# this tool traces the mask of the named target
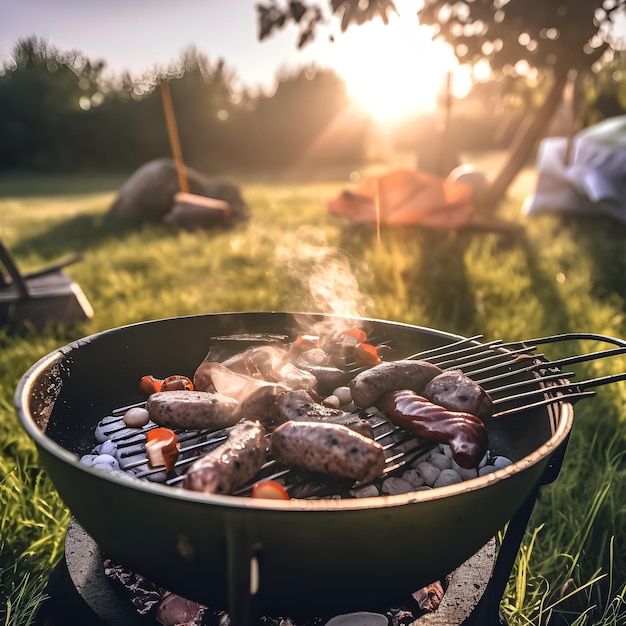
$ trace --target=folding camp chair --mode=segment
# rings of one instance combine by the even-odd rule
[[[4,268],[6,273],[0,268],[0,326],[8,327],[12,330],[32,328],[40,329],[46,326],[60,325],[70,325],[87,319],[93,316],[93,309],[79,285],[63,272],[63,268],[80,260],[81,255],[75,255],[68,259],[35,272],[25,274],[21,273],[7,248],[0,240],[0,263]]]

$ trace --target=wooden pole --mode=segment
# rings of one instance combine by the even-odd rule
[[[189,186],[184,163],[173,106],[169,84],[166,80],[162,80],[160,84],[161,92],[165,115],[169,139],[173,157],[175,163],[179,185],[179,190],[185,193],[189,193]]]

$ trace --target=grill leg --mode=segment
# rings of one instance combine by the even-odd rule
[[[491,577],[484,594],[469,617],[464,621],[462,626],[505,626],[507,622],[500,610],[500,604],[519,551],[523,538],[540,489],[544,485],[554,482],[558,476],[566,451],[569,435],[555,451],[543,473],[539,482],[516,513],[511,518],[498,554]]]
[[[251,573],[251,563],[255,555],[255,551],[249,526],[246,519],[241,519],[233,517],[228,522],[226,529],[228,580],[229,598],[228,603],[231,626],[250,626],[253,622],[253,618],[255,614],[255,604],[251,589],[252,578]]]
[[[534,507],[540,486],[537,485],[509,522],[503,541],[500,547],[491,577],[484,594],[468,618],[463,622],[463,626],[504,626],[507,622],[500,610],[500,604],[521,545],[528,523],[529,519]]]

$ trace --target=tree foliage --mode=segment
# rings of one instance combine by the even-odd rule
[[[451,44],[460,63],[475,63],[480,60],[488,60],[493,70],[510,70],[521,60],[536,68],[559,67],[585,69],[609,47],[626,48],[626,35],[623,31],[626,0],[424,0],[415,13],[419,24],[435,26],[435,36]],[[377,17],[388,23],[390,14],[398,12],[393,0],[328,0],[326,7],[315,1],[291,0],[282,4],[272,1],[257,4],[258,34],[261,41],[290,24],[296,24],[299,29],[297,46],[302,47],[313,40],[319,33],[319,29],[335,21],[339,22],[344,33],[350,25],[360,25]]]
[[[223,60],[212,62],[192,46],[168,67],[138,78],[125,74],[118,79],[104,79],[105,63],[94,63],[78,52],[61,52],[34,37],[17,43],[12,60],[0,72],[0,136],[0,170],[23,169],[46,171],[89,169],[129,171],[149,160],[171,155],[158,85],[162,79],[170,83],[184,158],[189,165],[208,173],[285,167],[296,162],[359,162],[365,155],[364,119],[344,116],[345,125],[337,126],[337,120],[349,106],[343,83],[333,72],[306,68],[293,75],[280,77],[275,94],[254,96],[234,89],[235,77]],[[312,147],[315,140],[333,127],[333,141]]]
[[[474,65],[481,61],[489,64],[493,77],[528,75],[531,69],[551,77],[552,84],[539,108],[527,124],[521,125],[518,137],[513,143],[510,156],[493,182],[487,200],[490,210],[494,209],[527,159],[558,108],[569,78],[574,74],[581,77],[597,68],[599,60],[609,61],[614,50],[626,48],[626,0],[424,0],[416,12],[418,23],[434,27],[435,36],[451,45],[460,64]],[[398,12],[392,0],[329,0],[325,9],[316,1],[291,0],[282,6],[274,0],[266,4],[257,5],[260,40],[292,22],[300,26],[299,47],[313,40],[321,25],[339,21],[342,33],[352,24],[359,25],[378,16],[387,22],[390,13]]]
[[[603,9],[603,0],[561,0],[557,2],[541,0],[495,0],[487,2],[425,0],[423,7],[418,14],[421,23],[436,26],[437,34],[453,45],[455,53],[460,63],[475,63],[480,60],[487,60],[495,72],[510,73],[519,63],[540,69],[553,69],[558,73],[571,69],[584,70],[589,68],[609,46],[609,40],[599,35],[609,31],[619,7],[618,2],[610,9]]]

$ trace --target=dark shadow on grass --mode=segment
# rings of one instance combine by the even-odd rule
[[[137,229],[137,225],[127,224],[114,224],[103,220],[102,216],[84,215],[79,215],[54,225],[46,231],[24,238],[17,244],[13,246],[11,251],[16,257],[25,256],[35,250],[41,256],[50,260],[54,260],[60,257],[84,252],[98,248],[112,239],[118,240],[123,238]]]
[[[112,174],[108,175],[98,174],[40,174],[28,172],[13,172],[0,174],[0,196],[20,198],[26,197],[37,198],[47,198],[51,196],[70,196],[88,194],[112,193],[118,190],[120,186],[126,179],[129,174]]]
[[[136,232],[146,229],[151,229],[148,238],[152,239],[156,237],[170,237],[182,228],[155,221],[153,222],[111,220],[101,215],[78,215],[62,222],[55,224],[45,231],[23,239],[11,248],[11,252],[15,257],[26,256],[36,250],[38,255],[51,262],[56,262],[62,257],[85,253],[99,248],[113,240],[119,243]],[[207,233],[217,234],[230,227],[221,225],[208,229],[203,230]]]

